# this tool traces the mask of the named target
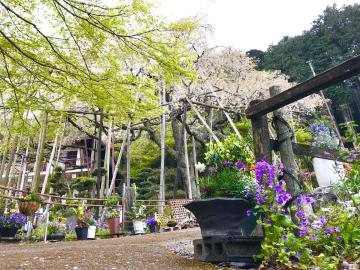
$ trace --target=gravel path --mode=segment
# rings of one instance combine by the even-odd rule
[[[133,269],[150,270],[154,269],[158,270],[169,269],[173,270],[182,269],[226,269],[220,266],[194,261],[191,257],[191,240],[200,238],[200,230],[197,228],[186,230],[156,234],[151,234],[140,236],[131,236],[109,239],[102,239],[91,241],[76,241],[52,243],[18,244],[0,244],[0,270],[11,269],[89,269],[95,270],[102,269]]]

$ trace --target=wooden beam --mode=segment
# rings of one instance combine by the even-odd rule
[[[328,87],[335,84],[340,82],[353,76],[360,73],[360,55],[359,55],[343,63],[320,74],[310,79],[291,88],[250,107],[246,111],[246,117],[251,118],[257,117],[263,115],[294,102]]]
[[[296,143],[292,143],[293,150],[295,155],[316,157],[331,160],[335,160],[348,163],[352,163],[353,161],[352,160],[347,158],[342,152],[335,150],[324,148],[308,145]],[[278,151],[278,141],[276,140],[271,140],[271,146],[274,151]]]

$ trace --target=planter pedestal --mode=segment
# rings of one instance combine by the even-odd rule
[[[194,247],[194,257],[196,260],[216,263],[225,262],[240,262],[239,267],[246,267],[246,268],[258,266],[259,263],[254,260],[254,254],[261,254],[261,243],[263,239],[262,237],[252,237],[219,237],[199,239],[193,241]]]

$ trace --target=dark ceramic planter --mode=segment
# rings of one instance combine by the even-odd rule
[[[202,236],[203,238],[210,237],[246,236],[254,235],[257,223],[257,217],[252,215],[251,217],[246,216],[246,211],[251,209],[252,205],[245,199],[231,198],[215,198],[211,199],[197,200],[183,206],[192,212],[195,216],[200,225]]]
[[[160,231],[160,226],[158,225],[154,225],[156,226],[149,226],[150,232],[155,233],[159,233]]]
[[[0,236],[3,237],[15,237],[16,233],[17,233],[18,229],[17,227],[12,227],[8,228],[1,228],[0,231]]]
[[[75,230],[77,238],[77,240],[87,240],[88,227],[76,227]]]
[[[212,199],[197,200],[183,206],[194,214],[198,221],[201,229],[202,239],[194,240],[194,258],[201,261],[214,262],[236,262],[240,266],[245,268],[258,267],[258,262],[253,258],[261,253],[261,245],[263,232],[261,227],[257,223],[258,217],[253,215],[247,217],[246,211],[251,209],[252,205],[248,201],[243,199],[223,198],[216,198]]]
[[[61,233],[53,233],[55,234],[51,234],[47,235],[47,240],[50,241],[63,241],[65,239],[65,235]]]

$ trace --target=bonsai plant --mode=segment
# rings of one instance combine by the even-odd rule
[[[38,210],[43,202],[43,200],[40,196],[33,192],[25,197],[21,198],[18,206],[19,208],[19,212],[25,215],[26,216],[28,216],[32,214]]]
[[[14,237],[19,229],[27,222],[26,218],[23,214],[19,213],[13,213],[9,215],[4,215],[0,216],[0,236],[3,237]]]
[[[106,220],[107,218],[107,223],[109,227],[110,233],[112,235],[119,234],[120,230],[120,212],[117,208],[120,198],[121,197],[116,194],[111,196],[105,201],[104,205],[106,206],[105,215]]]
[[[144,229],[146,228],[146,221],[145,223],[146,214],[145,212],[146,208],[144,205],[139,202],[137,202],[133,204],[131,208],[131,211],[129,211],[129,215],[133,223],[134,231],[135,234],[143,234],[145,233]]]
[[[175,220],[171,220],[167,222],[167,226],[170,227],[174,227],[178,224]]]
[[[335,183],[339,182],[344,175],[344,168],[342,162],[337,162],[333,160],[314,157],[313,160],[313,165],[317,180],[319,186],[328,186]],[[318,124],[311,124],[311,131],[313,136],[313,140],[312,145],[322,148],[334,150],[339,149],[339,142],[337,138],[328,126],[324,124],[316,125]]]

